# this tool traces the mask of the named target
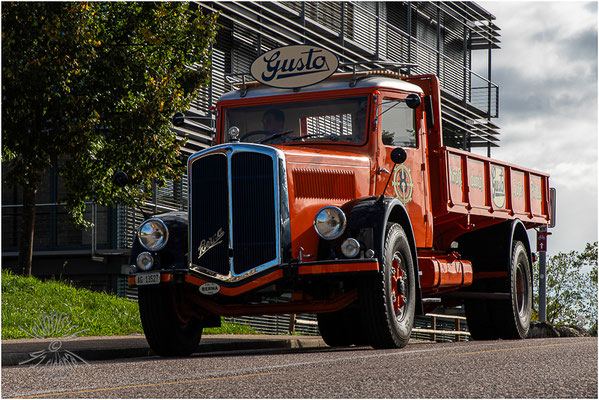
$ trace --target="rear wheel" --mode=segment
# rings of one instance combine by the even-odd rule
[[[359,297],[362,321],[371,345],[376,348],[400,348],[405,346],[409,340],[414,321],[415,303],[415,283],[414,268],[408,239],[402,227],[398,224],[389,224],[387,230],[384,251],[381,263],[383,270],[379,276],[366,280],[361,287]]]
[[[183,318],[177,309],[176,294],[176,288],[171,286],[156,286],[152,287],[138,287],[138,301],[141,320],[146,338],[152,350],[160,356],[184,356],[189,355],[195,351],[200,341],[203,329],[201,321],[192,317]]]
[[[469,331],[473,340],[495,340],[499,338],[494,319],[493,300],[477,299],[465,299],[464,304],[465,314]]]
[[[490,293],[495,292],[509,294],[509,300],[466,299],[464,303],[467,322],[472,339],[477,340],[514,339],[526,338],[529,330],[532,310],[532,282],[530,264],[527,251],[525,245],[519,241],[515,241],[512,247],[512,254],[507,277],[486,283],[479,283],[477,287],[478,291]]]
[[[532,307],[532,281],[530,265],[526,248],[523,243],[519,241],[515,241],[512,250],[512,256],[508,278],[504,283],[504,289],[508,289],[510,294],[510,301],[505,301],[497,302],[496,307],[496,311],[497,315],[496,324],[499,334],[502,339],[522,339],[527,337],[530,326]]]

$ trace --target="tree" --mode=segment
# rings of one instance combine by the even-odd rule
[[[50,167],[52,155],[62,160],[57,170],[63,176],[67,194],[63,200],[74,222],[81,226],[87,226],[83,216],[86,201],[93,200],[103,205],[132,204],[123,189],[115,186],[110,179],[116,170],[126,171],[135,185],[130,189],[134,197],[141,198],[148,195],[153,180],[161,187],[169,179],[178,179],[183,171],[176,134],[170,128],[170,117],[177,111],[187,109],[201,86],[208,81],[211,51],[216,29],[216,15],[203,15],[195,4],[174,2],[156,3],[110,2],[19,2],[2,4],[2,159],[7,172],[6,184],[23,189],[23,213],[19,252],[19,267],[30,276],[34,234],[36,194],[43,172]]]
[[[560,253],[550,258],[547,264],[546,286],[547,302],[547,322],[557,325],[574,325],[593,329],[597,329],[597,271],[598,243],[587,243],[584,252],[572,251],[568,253]],[[535,263],[534,270],[535,283],[538,281],[538,263]],[[538,306],[538,290],[535,290],[534,304]],[[533,316],[538,318],[538,312],[535,308]]]

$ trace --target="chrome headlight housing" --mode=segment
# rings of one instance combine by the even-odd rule
[[[149,271],[154,265],[154,259],[152,255],[148,252],[143,252],[138,255],[138,256],[136,260],[136,264],[140,271]]]
[[[141,224],[138,233],[138,238],[141,245],[146,249],[152,251],[157,251],[163,249],[168,240],[168,229],[162,220],[156,218],[152,218],[145,221]]]
[[[318,235],[322,238],[328,240],[338,239],[344,232],[346,225],[346,217],[342,210],[334,206],[327,206],[319,210],[316,214],[313,225]]]

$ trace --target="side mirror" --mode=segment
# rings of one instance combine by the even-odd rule
[[[418,108],[420,106],[421,102],[420,96],[416,94],[409,94],[406,98],[405,100],[406,104],[409,108],[414,109]]]
[[[115,185],[119,187],[123,187],[127,186],[130,182],[128,176],[125,172],[121,171],[117,171],[113,176],[112,180]]]
[[[390,155],[391,160],[396,164],[401,164],[406,161],[407,157],[407,153],[404,149],[400,147],[395,147],[397,148],[393,149]]]

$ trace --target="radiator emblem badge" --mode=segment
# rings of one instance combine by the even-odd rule
[[[200,293],[201,293],[205,295],[213,295],[220,292],[220,285],[211,282],[207,282],[200,286],[199,289]]]
[[[198,250],[198,260],[207,252],[211,249],[218,245],[222,243],[225,235],[224,231],[221,227],[214,235],[207,239],[201,241],[199,246],[197,250]]]

